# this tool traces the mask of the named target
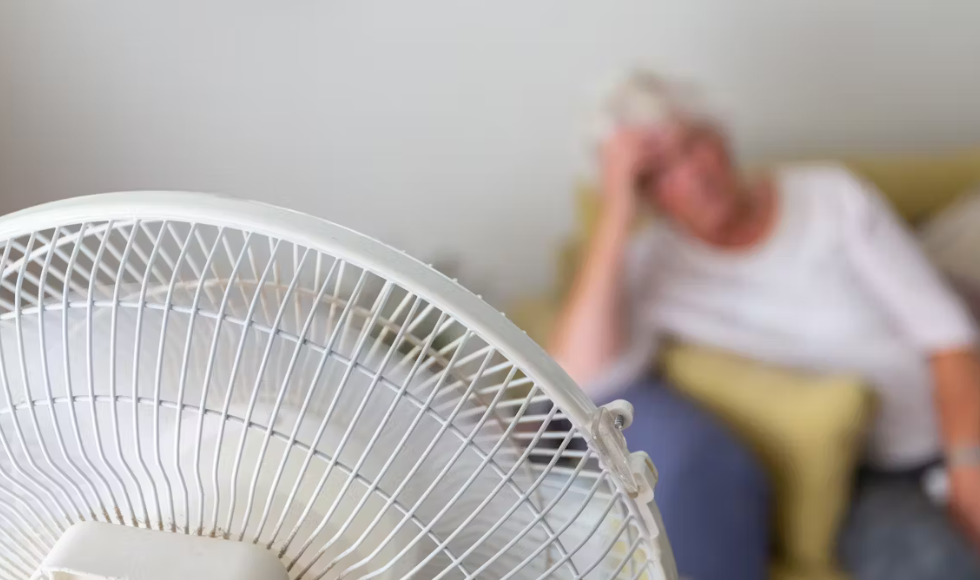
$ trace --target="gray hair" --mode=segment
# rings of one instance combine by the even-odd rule
[[[697,94],[690,87],[666,79],[647,70],[637,69],[621,78],[609,92],[601,105],[596,123],[595,136],[597,143],[603,142],[619,129],[630,128],[656,127],[670,121],[689,120],[700,122],[712,122],[712,117],[696,98]]]

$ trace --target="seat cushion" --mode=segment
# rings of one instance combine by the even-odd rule
[[[846,514],[855,466],[861,452],[864,433],[870,421],[873,406],[871,394],[857,378],[817,376],[770,367],[714,350],[674,344],[662,353],[662,367],[667,378],[677,388],[717,415],[755,451],[771,478],[775,499],[775,560],[783,574],[803,578],[827,578],[839,573],[835,555],[837,535]]]

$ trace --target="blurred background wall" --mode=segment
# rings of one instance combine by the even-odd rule
[[[0,213],[63,197],[113,190],[172,189],[210,191],[268,201],[312,213],[368,233],[426,260],[439,262],[499,306],[517,294],[540,290],[551,279],[555,243],[572,225],[572,186],[591,169],[584,136],[595,95],[612,74],[639,63],[700,82],[732,125],[740,152],[747,157],[891,150],[931,150],[980,143],[980,3],[963,0],[824,0],[820,2],[775,0],[496,0],[492,2],[425,0],[82,2],[0,2]]]

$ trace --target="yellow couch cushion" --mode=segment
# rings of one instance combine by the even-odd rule
[[[775,493],[774,573],[779,577],[813,580],[839,577],[835,556],[837,533],[846,513],[851,491],[853,470],[860,455],[864,433],[872,415],[872,397],[857,378],[842,376],[818,376],[783,370],[742,359],[720,351],[674,344],[663,351],[661,363],[666,377],[682,392],[696,400],[723,420],[757,453],[771,477]]]
[[[912,223],[917,223],[944,207],[956,197],[980,182],[980,149],[973,149],[952,154],[937,156],[879,157],[845,159],[844,163],[853,171],[876,185],[893,204],[901,216]]]

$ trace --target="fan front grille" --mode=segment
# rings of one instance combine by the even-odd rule
[[[288,240],[229,227],[145,217],[141,219],[71,223],[6,239],[0,257],[0,557],[0,578],[31,578],[48,550],[71,522],[95,520],[259,543],[279,554],[293,578],[654,578],[649,551],[629,504],[572,423],[546,393],[490,342],[429,299],[357,264]]]

